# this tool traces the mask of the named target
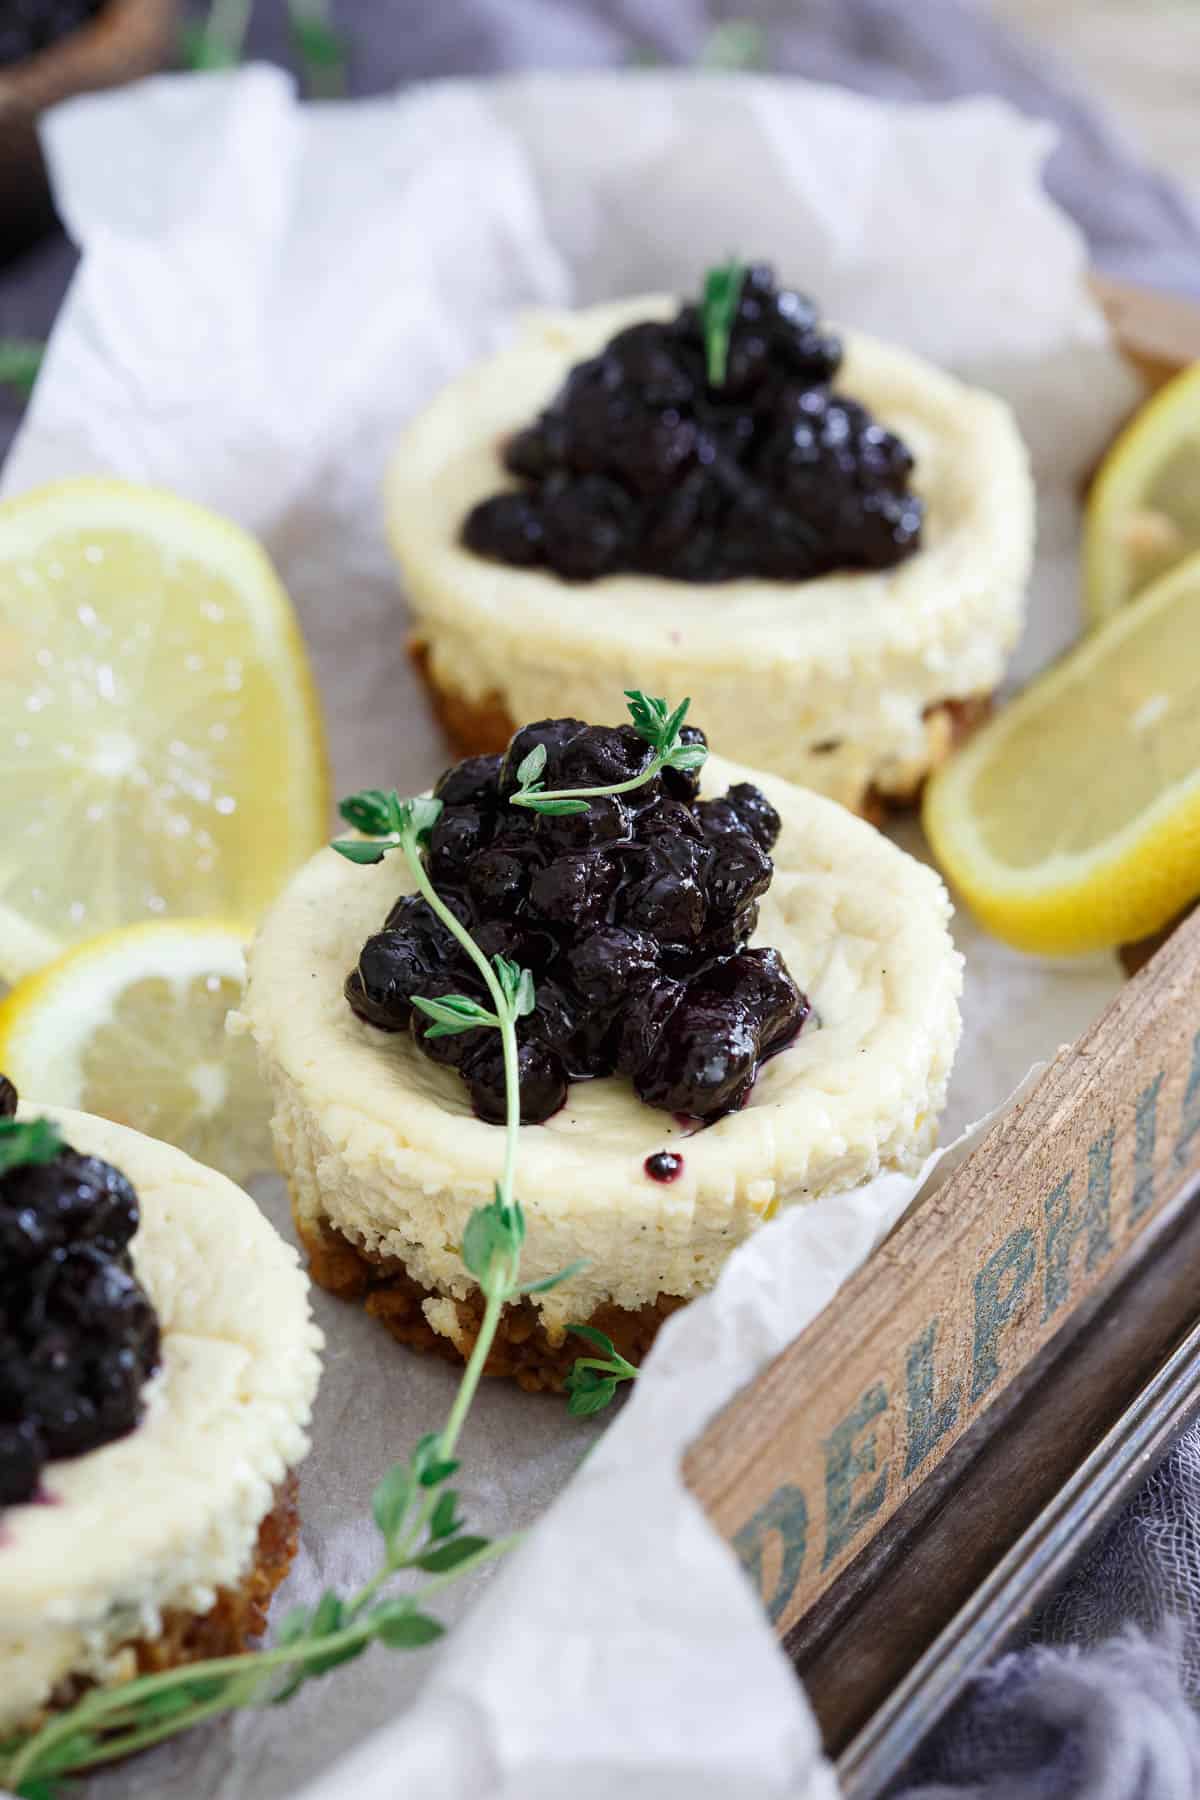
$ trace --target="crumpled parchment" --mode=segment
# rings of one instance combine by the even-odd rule
[[[1033,670],[1077,631],[1075,547],[1079,482],[1135,392],[1083,290],[1084,245],[1038,187],[1049,132],[992,100],[903,109],[794,80],[653,73],[449,82],[354,106],[299,107],[280,72],[257,67],[234,74],[166,78],[59,108],[45,128],[60,211],[85,252],[3,485],[8,494],[60,475],[103,470],[173,488],[228,513],[259,533],[281,569],[311,644],[330,727],[338,792],[374,784],[419,789],[447,760],[405,658],[403,611],[382,531],[379,478],[400,422],[465,361],[502,342],[520,308],[695,284],[701,269],[733,248],[769,257],[837,318],[903,342],[1012,399],[1031,445],[1040,487],[1039,554],[1019,672]],[[561,1403],[489,1386],[463,1437],[462,1501],[474,1528],[497,1534],[532,1522],[570,1484],[511,1562],[446,1596],[442,1617],[472,1616],[434,1653],[371,1656],[304,1691],[285,1713],[239,1715],[91,1783],[91,1799],[177,1792],[223,1800],[334,1796],[545,1797],[758,1800],[833,1792],[810,1710],[736,1564],[681,1486],[676,1454],[721,1403],[823,1307],[911,1199],[915,1184],[895,1176],[775,1221],[733,1256],[715,1293],[670,1321],[628,1406],[608,1428],[569,1420]],[[305,1536],[284,1604],[359,1581],[374,1565],[368,1494],[387,1464],[445,1416],[455,1374],[398,1348],[362,1313],[315,1295],[329,1350],[302,1493]],[[967,962],[966,1029],[944,1135],[1002,1101],[1031,1064],[1088,1024],[1120,980],[1113,958],[1052,966],[1010,952],[958,920]],[[281,1230],[290,1229],[278,1182],[259,1193]],[[921,855],[916,826],[898,834]]]

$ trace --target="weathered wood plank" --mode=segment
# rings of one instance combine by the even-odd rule
[[[781,1633],[803,1615],[922,1480],[1115,1266],[1127,1248],[1200,1168],[1200,914],[1185,922],[1075,1045],[1061,1052],[1025,1100],[995,1125],[969,1159],[911,1213],[825,1312],[713,1424],[685,1458],[685,1478],[759,1582],[767,1608]]]

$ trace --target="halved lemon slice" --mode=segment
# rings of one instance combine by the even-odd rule
[[[226,1014],[240,1003],[245,978],[244,933],[239,925],[216,921],[165,921],[121,929],[84,943],[17,985],[0,1005],[0,1067],[27,1100],[90,1111],[170,1143],[240,1182],[274,1165],[269,1132],[270,1107],[249,1036],[231,1037],[225,1030]]]
[[[158,916],[215,914],[254,922],[294,867],[321,843],[328,805],[323,729],[306,656],[289,601],[264,553],[250,535],[203,509],[151,489],[90,478],[47,487],[0,506],[0,976],[15,980],[74,943],[115,926]]]
[[[1085,514],[1083,554],[1086,607],[1093,624],[1102,622],[1200,548],[1200,362],[1173,378],[1140,410],[1111,446],[1092,485]]]
[[[1140,939],[1163,926],[1200,893],[1200,560],[1191,557],[1035,681],[930,780],[922,817],[938,861],[977,915],[996,935],[1021,948],[1050,953],[1082,952]]]

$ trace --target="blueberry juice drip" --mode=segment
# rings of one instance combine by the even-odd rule
[[[661,1151],[646,1157],[643,1167],[648,1177],[657,1182],[666,1184],[676,1181],[682,1173],[685,1165],[683,1155],[668,1151]]]
[[[823,329],[811,301],[776,285],[772,270],[760,264],[746,271],[730,336],[724,377],[718,386],[710,381],[701,311],[686,305],[672,322],[640,322],[620,332],[594,357],[574,367],[552,404],[503,448],[504,465],[521,486],[482,500],[463,521],[462,543],[479,555],[515,566],[542,567],[569,581],[586,581],[627,570],[692,583],[754,578],[796,582],[838,570],[890,568],[919,549],[925,506],[909,487],[914,461],[906,445],[857,402],[832,390],[843,352],[839,340]]]
[[[651,753],[633,728],[590,727],[572,719],[541,722],[518,731],[504,757],[472,757],[445,772],[435,790],[444,807],[423,855],[433,885],[489,958],[500,953],[532,971],[536,1009],[518,1023],[521,1118],[525,1124],[542,1123],[563,1105],[570,1082],[618,1074],[627,1076],[644,1103],[706,1123],[742,1105],[761,1061],[798,1030],[808,1006],[775,950],[746,947],[774,869],[769,852],[781,828],[777,813],[757,787],[740,782],[721,799],[699,800],[696,773],[669,769],[622,796],[598,796],[583,813],[554,817],[511,805],[519,765],[538,744],[546,747],[546,788],[601,788],[631,779],[645,769]],[[404,895],[363,948],[346,981],[346,999],[363,1020],[388,1032],[408,1031],[422,1054],[459,1072],[479,1118],[501,1124],[505,1115],[503,1048],[494,1028],[432,1039],[410,1000],[459,993],[487,1002],[477,969],[421,897]],[[684,737],[701,743],[702,734],[687,726]]]
[[[106,1163],[63,1146],[53,1161],[13,1166],[0,1175],[0,1506],[52,1499],[41,1484],[44,1467],[51,1459],[76,1456],[127,1434],[142,1416],[144,1384],[159,1364],[159,1326],[152,1304],[135,1276],[128,1248],[140,1218],[136,1194],[124,1175]],[[8,1109],[11,1086],[0,1085],[0,1117],[12,1117]]]

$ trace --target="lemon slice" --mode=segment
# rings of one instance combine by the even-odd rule
[[[219,921],[166,921],[124,928],[79,946],[15,987],[0,1005],[0,1068],[30,1102],[75,1108],[105,1117],[175,1145],[239,1182],[274,1165],[269,1130],[270,1107],[249,1036],[232,1037],[225,1031],[226,1014],[240,1003],[245,978],[244,933],[240,926]]]
[[[74,943],[121,924],[164,915],[221,916],[254,922],[290,872],[321,843],[328,804],[322,725],[307,660],[290,604],[264,553],[250,536],[211,513],[154,490],[106,480],[76,480],[41,489],[0,506],[0,975],[15,980]]]
[[[1086,604],[1092,623],[1100,623],[1200,548],[1200,362],[1169,381],[1120,434],[1108,452],[1093,483],[1086,510],[1083,553]]]
[[[939,862],[983,922],[998,936],[1021,948],[1050,953],[1076,953],[1133,941],[1160,929],[1200,892],[1200,560],[1200,554],[1187,560],[1046,672],[976,735],[927,785],[922,819]]]

